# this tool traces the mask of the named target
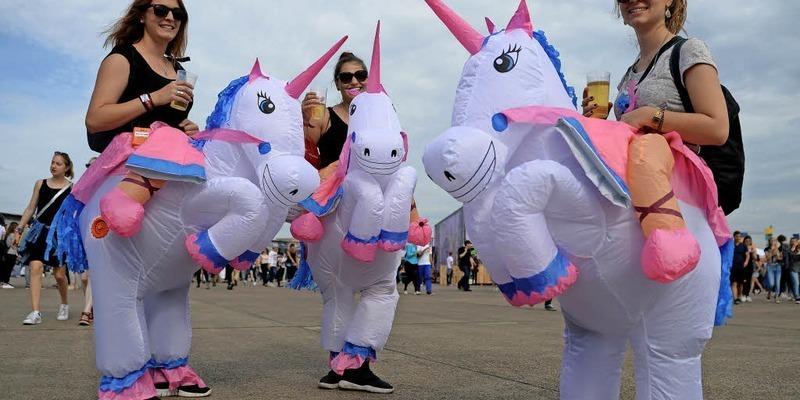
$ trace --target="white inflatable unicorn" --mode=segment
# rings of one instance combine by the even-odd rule
[[[576,98],[561,75],[558,54],[541,31],[534,31],[524,0],[505,29],[496,29],[488,19],[489,36],[481,35],[440,0],[425,0],[469,53],[457,91],[451,127],[427,146],[423,159],[429,178],[463,204],[467,232],[506,299],[515,306],[530,305],[558,296],[565,320],[565,340],[560,389],[561,399],[619,399],[622,361],[629,342],[634,350],[637,399],[702,399],[701,355],[715,325],[730,315],[730,291],[726,266],[730,263],[730,232],[716,200],[716,189],[710,171],[696,155],[685,147],[675,131],[665,135],[676,160],[671,182],[688,227],[701,247],[700,259],[694,269],[666,284],[645,277],[641,260],[644,239],[628,194],[626,171],[628,143],[637,134],[624,123],[585,118],[574,111]]]
[[[427,225],[409,224],[412,199],[416,183],[416,172],[411,166],[403,166],[408,150],[407,136],[403,131],[392,103],[381,85],[379,30],[378,23],[366,91],[358,95],[351,103],[347,139],[342,151],[336,174],[325,181],[310,199],[300,204],[310,211],[292,222],[292,234],[304,242],[301,270],[309,268],[324,298],[321,339],[323,348],[331,352],[330,364],[332,372],[320,382],[320,386],[328,388],[342,387],[386,393],[393,389],[369,372],[369,363],[385,345],[391,330],[398,298],[395,279],[405,242],[429,243],[431,230]],[[294,287],[303,285],[300,278],[293,282]],[[299,278],[306,275],[298,271]]]
[[[214,111],[207,121],[208,130],[186,139],[202,151],[205,162],[205,183],[169,182],[146,205],[141,231],[126,239],[113,232],[103,235],[91,230],[97,226],[100,199],[117,185],[126,173],[125,162],[133,152],[130,133],[117,136],[77,184],[55,219],[55,236],[50,238],[62,259],[75,271],[90,267],[94,300],[96,360],[102,377],[98,393],[100,399],[148,399],[157,395],[204,396],[211,391],[188,364],[191,333],[188,297],[190,279],[198,264],[216,273],[228,263],[248,268],[260,251],[268,246],[286,218],[289,207],[308,197],[319,184],[318,172],[303,158],[304,150],[299,96],[343,42],[343,38],[315,63],[289,83],[263,75],[257,60],[250,74],[237,79],[221,92]],[[155,122],[150,140],[161,131],[174,129]]]

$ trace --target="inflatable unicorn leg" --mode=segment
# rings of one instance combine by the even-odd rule
[[[588,238],[580,237],[581,227],[604,225],[603,214],[598,205],[566,167],[553,161],[534,160],[514,168],[503,180],[494,201],[495,218],[516,229],[492,230],[492,242],[503,259],[503,264],[512,278],[512,282],[500,284],[499,287],[510,303],[515,306],[532,305],[557,296],[562,293],[577,280],[578,269],[567,259],[567,255],[591,256],[602,242],[594,237]],[[564,233],[563,237],[556,236],[558,243],[554,242],[550,226]]]
[[[345,285],[344,283],[337,279],[336,274],[311,266],[314,279],[320,289],[323,299],[323,306],[321,336],[321,344],[324,349],[334,353],[341,352],[344,345],[346,332],[356,308],[356,303],[354,289]]]
[[[185,242],[188,252],[195,261],[206,270],[217,274],[230,260],[234,260],[248,249],[254,238],[259,236],[267,223],[269,213],[263,196],[259,188],[245,178],[233,177],[222,177],[209,180],[201,191],[191,198],[184,206],[184,213],[187,221],[206,224],[218,217],[218,222],[214,223],[210,228],[187,237]]]
[[[574,323],[565,315],[564,347],[560,381],[560,399],[565,400],[579,400],[583,399],[606,400],[618,400],[620,396],[620,381],[624,356],[628,339],[626,336],[605,335],[585,329]]]
[[[413,194],[416,183],[416,171],[411,167],[406,167],[402,168],[395,173],[384,191],[385,201],[382,224],[378,241],[378,247],[385,251],[396,251],[402,249],[405,245],[408,238],[409,228],[409,221]]]
[[[654,134],[647,134],[633,139],[629,147],[629,159],[627,172],[630,183],[631,196],[646,239],[641,258],[643,270],[648,278],[664,283],[671,282],[685,275],[697,265],[700,255],[700,247],[687,228],[671,186],[670,180],[675,162],[668,143],[662,135]]]
[[[346,184],[345,193],[352,192],[352,198],[357,199],[349,224],[343,224],[349,228],[341,243],[341,247],[349,255],[360,262],[372,262],[376,254],[384,211],[384,195],[381,187],[373,177],[359,170],[355,170],[348,173]]]
[[[332,370],[339,374],[343,373],[345,369],[357,369],[368,360],[373,361],[377,360],[377,352],[382,350],[391,332],[396,308],[399,297],[397,291],[393,267],[386,279],[371,285],[360,292],[360,298],[356,309],[347,329],[344,345],[341,352],[331,361]]]
[[[178,387],[196,385],[200,388],[205,388],[206,384],[188,364],[188,357],[191,341],[191,328],[189,304],[189,286],[187,286],[156,293],[148,297],[145,301],[145,309],[150,347],[153,363],[153,378],[155,383],[168,382],[168,388],[158,390],[159,396],[177,395]]]
[[[666,286],[661,300],[646,311],[642,323],[632,341],[636,381],[637,400],[675,399],[690,399],[695,400],[703,398],[701,365],[701,356],[707,341],[711,338],[720,282],[721,258],[719,251],[703,251],[696,268],[677,281]],[[689,230],[703,249],[714,249],[717,244],[701,210],[682,202],[680,206]]]

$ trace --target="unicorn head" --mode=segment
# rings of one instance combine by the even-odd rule
[[[318,173],[304,158],[304,138],[299,97],[348,37],[344,36],[313,64],[288,82],[269,76],[262,71],[260,61],[256,60],[249,74],[234,80],[221,92],[214,110],[207,120],[206,129],[224,128],[244,132],[266,143],[247,151],[247,155],[259,178],[262,191],[272,203],[290,206],[308,197],[319,184]]]
[[[535,105],[574,109],[576,100],[573,89],[567,86],[560,69],[557,51],[548,44],[543,32],[534,30],[525,0],[521,0],[518,9],[504,29],[498,28],[490,19],[486,19],[489,36],[482,35],[440,0],[425,0],[431,8],[470,54],[464,67],[457,91],[452,117],[452,127],[429,144],[423,156],[423,162],[429,177],[456,199],[465,203],[474,199],[495,179],[501,178],[524,153],[529,155],[539,150],[546,138],[538,138],[537,146],[530,146],[531,140],[523,129],[510,129],[508,119],[503,112],[510,109]]]
[[[397,171],[406,157],[407,149],[407,138],[400,125],[399,119],[392,103],[381,84],[380,47],[380,22],[378,22],[375,35],[372,57],[366,91],[355,97],[351,103],[349,111],[348,139],[342,154],[349,158],[349,168],[358,168],[370,174],[377,175],[390,175]],[[339,166],[347,167],[348,162],[346,161]]]

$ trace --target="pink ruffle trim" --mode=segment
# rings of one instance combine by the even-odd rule
[[[298,240],[308,242],[315,242],[320,240],[324,234],[324,228],[318,217],[309,212],[298,217],[290,224],[290,231],[293,237]]]
[[[187,237],[185,241],[185,246],[189,254],[194,261],[202,268],[210,273],[217,274],[221,272],[222,268],[215,267],[214,263],[204,255],[200,251],[200,247],[196,244],[197,234],[192,234]]]
[[[185,386],[196,385],[201,388],[208,387],[205,383],[190,366],[187,365],[172,369],[157,369],[153,370],[153,378],[155,383],[168,382],[169,384],[169,389],[173,391],[177,389],[181,386]]]
[[[372,262],[375,258],[378,247],[377,241],[376,243],[358,243],[354,241],[351,241],[346,238],[341,241],[341,246],[345,253],[357,260],[361,262]]]
[[[529,295],[519,291],[516,292],[512,298],[505,297],[506,299],[512,306],[519,307],[526,305],[532,306],[550,299],[557,297],[563,293],[572,285],[577,281],[578,275],[578,270],[571,262],[567,268],[568,272],[566,276],[560,278],[557,284],[549,287],[542,293],[532,293]]]
[[[405,247],[405,242],[396,242],[388,240],[379,240],[377,244],[378,248],[386,252],[392,252],[400,250]]]
[[[119,393],[115,393],[114,391],[98,391],[98,396],[99,400],[143,400],[156,397],[157,393],[154,386],[153,375],[148,371],[130,387],[125,389]]]
[[[358,355],[352,355],[344,353],[340,353],[330,361],[330,367],[333,371],[339,375],[342,375],[346,369],[356,369],[362,366],[367,359],[362,356]],[[373,362],[376,361],[375,359],[370,357],[369,359]]]
[[[700,256],[700,246],[690,231],[686,228],[672,230],[656,229],[651,232],[644,245],[641,255],[641,264],[646,277],[657,282],[668,283],[680,278],[691,271],[697,266]]]

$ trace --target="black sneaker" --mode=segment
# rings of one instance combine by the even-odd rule
[[[737,305],[741,303],[741,300],[737,298],[737,299],[734,300],[734,305]]]
[[[369,361],[365,361],[363,365],[357,369],[346,369],[339,383],[339,388],[347,390],[353,390],[364,391],[374,393],[382,393],[386,394],[391,393],[395,390],[390,384],[384,381],[374,374],[369,368]]]
[[[202,388],[197,385],[187,385],[185,386],[179,386],[177,393],[178,397],[191,398],[208,397],[211,393],[211,388],[207,387]]]
[[[339,383],[343,376],[337,375],[334,371],[330,370],[327,375],[326,375],[319,380],[318,385],[319,388],[328,389],[336,389],[339,387]]]
[[[553,306],[551,304],[547,304],[544,306],[545,310],[550,311],[557,311],[557,309]]]

